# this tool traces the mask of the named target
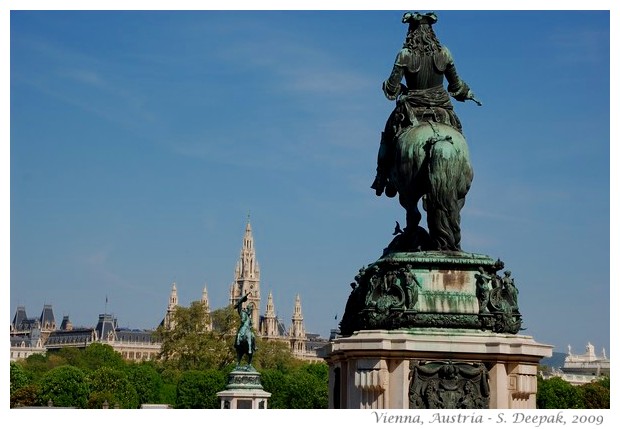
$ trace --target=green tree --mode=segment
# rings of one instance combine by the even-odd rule
[[[215,409],[220,408],[219,403],[219,399],[216,394],[220,391],[224,390],[226,385],[226,376],[218,370],[211,369],[204,371],[192,370],[184,372],[180,378],[177,387],[177,392],[176,407],[187,409]]]
[[[284,372],[290,371],[295,367],[299,365],[299,361],[294,357],[287,342],[281,341],[265,340],[257,337],[256,341],[257,345],[256,355],[253,359],[253,365],[261,371],[268,369],[278,369]]]
[[[23,361],[21,363],[31,376],[33,381],[37,382],[42,378],[44,374],[48,372],[52,368],[49,364],[48,359],[46,355],[37,353],[29,356]]]
[[[64,365],[52,369],[43,376],[41,382],[40,387],[39,402],[46,405],[50,399],[54,406],[63,407],[70,407],[85,408],[87,403],[89,392],[88,380],[84,372],[78,368],[68,365]]]
[[[323,409],[328,407],[328,384],[308,371],[300,369],[288,375],[287,396],[287,408],[296,409]]]
[[[171,405],[174,409],[176,407],[177,385],[179,380],[182,373],[180,370],[172,368],[167,367],[162,365],[159,370],[162,380],[162,386],[160,390],[160,402]]]
[[[278,369],[273,368],[271,369],[261,370],[261,383],[265,391],[271,393],[271,396],[268,401],[269,408],[276,409],[284,409],[288,408],[287,387],[288,380],[284,372]]]
[[[139,404],[139,398],[136,389],[130,381],[125,373],[118,369],[107,367],[103,367],[93,372],[90,377],[90,388],[91,394],[88,401],[88,408],[101,408],[104,401],[107,400],[110,407],[116,407],[127,409],[138,408]]]
[[[39,406],[39,393],[40,387],[36,384],[30,384],[25,386],[24,386],[17,389],[11,394],[10,399],[10,408],[37,406]]]
[[[138,395],[139,404],[150,403],[158,403],[160,400],[160,393],[163,383],[161,376],[152,363],[148,362],[143,362],[141,363],[133,363],[128,365],[125,371],[131,384],[134,386]]]
[[[559,377],[553,377],[546,380],[538,377],[537,409],[580,409],[584,408],[583,392],[579,389]]]
[[[120,404],[113,393],[109,391],[97,391],[90,394],[88,401],[88,408],[92,409],[111,408],[120,408]]]
[[[65,362],[69,365],[76,366],[74,367],[82,368],[82,361],[84,353],[84,350],[79,348],[73,347],[64,347],[57,351],[51,352],[51,353],[55,354]],[[50,352],[47,353],[50,354]]]
[[[94,371],[100,368],[105,367],[120,369],[124,368],[125,362],[121,354],[117,352],[108,344],[96,343],[92,343],[84,349],[81,359],[81,368],[82,368],[88,371]]]
[[[217,359],[218,364],[216,367],[220,370],[230,366],[236,362],[236,351],[234,347],[235,337],[241,321],[239,315],[233,306],[231,305],[223,308],[217,309],[211,313],[211,317],[213,329],[212,333],[217,342],[218,347],[217,352],[218,352]]]
[[[173,329],[158,328],[157,336],[162,341],[160,356],[165,366],[182,370],[202,370],[212,368],[222,369],[234,361],[235,357],[232,341],[233,335],[230,328],[234,320],[231,313],[232,307],[214,311],[210,316],[201,302],[194,302],[188,308],[177,306],[172,316]],[[214,330],[207,329],[213,317]]]
[[[261,372],[261,382],[265,391],[270,392],[272,395],[269,401],[269,407],[275,409],[323,409],[328,407],[328,368],[326,364],[320,363],[303,363],[293,370],[286,372],[276,369],[269,369]]]
[[[595,382],[608,390],[610,390],[610,377],[608,376],[604,376]]]
[[[327,364],[323,362],[314,362],[310,363],[306,363],[301,366],[300,370],[307,372],[321,382],[325,383],[327,385],[329,381],[329,368]]]
[[[30,377],[27,372],[22,365],[16,362],[10,362],[10,393],[11,395],[17,390],[28,385],[30,382]]]
[[[608,387],[609,383],[604,381],[603,382],[595,381],[578,387],[582,392],[584,403],[584,407],[588,409],[610,409],[610,391]]]

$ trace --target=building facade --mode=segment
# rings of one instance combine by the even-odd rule
[[[571,346],[568,346],[568,353],[561,368],[553,368],[543,376],[544,378],[559,377],[573,385],[580,385],[589,383],[606,376],[610,377],[610,360],[606,354],[605,349],[602,349],[601,355],[596,354],[594,346],[588,342],[586,346],[586,352],[583,354],[573,354]]]
[[[116,317],[106,312],[100,315],[95,327],[74,327],[68,316],[64,316],[60,326],[57,326],[51,304],[45,304],[39,318],[28,318],[25,307],[19,305],[11,324],[11,360],[23,359],[34,353],[40,353],[65,347],[84,348],[95,342],[109,345],[127,360],[136,361],[156,359],[162,345],[156,341],[153,330],[132,329],[119,327]],[[290,326],[287,328],[277,314],[272,291],[268,294],[265,312],[261,314],[261,297],[260,270],[256,255],[251,225],[248,217],[244,233],[240,255],[235,267],[234,278],[229,290],[229,304],[233,305],[243,296],[247,294],[248,298],[243,305],[253,304],[252,320],[256,335],[268,341],[281,341],[288,344],[293,355],[297,358],[309,361],[323,361],[317,355],[317,350],[329,341],[317,335],[306,333],[300,295],[296,295]],[[166,310],[160,325],[167,329],[174,329],[173,313],[179,305],[177,284],[173,282],[171,289]],[[210,310],[207,288],[205,284],[200,300],[208,314]],[[206,328],[212,330],[212,324]]]
[[[25,307],[19,306],[11,325],[10,339],[11,345],[11,361],[23,359],[35,353],[43,354],[50,350],[56,350],[67,347],[84,348],[93,343],[100,343],[109,345],[126,359],[132,361],[139,361],[156,359],[161,345],[154,340],[152,330],[146,330],[123,328],[119,327],[116,319],[110,314],[105,313],[99,315],[99,319],[95,327],[74,327],[68,316],[64,316],[60,326],[56,327],[55,319],[51,305],[46,304],[39,319],[27,319]]]
[[[306,334],[300,294],[297,294],[293,307],[293,312],[288,330],[277,314],[272,290],[268,293],[265,312],[261,314],[261,285],[260,268],[257,257],[251,223],[248,217],[245,229],[239,258],[235,267],[234,278],[229,290],[229,305],[235,305],[240,298],[247,294],[248,298],[243,304],[244,308],[251,303],[253,307],[252,314],[252,322],[257,335],[266,341],[282,341],[288,344],[292,353],[296,358],[311,361],[323,361],[317,355],[317,350],[329,341],[315,334]],[[202,293],[206,296],[206,291]]]

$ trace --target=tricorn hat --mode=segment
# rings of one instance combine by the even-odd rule
[[[402,23],[407,23],[411,26],[417,26],[425,24],[432,25],[436,23],[438,19],[434,12],[430,12],[425,14],[421,14],[418,12],[406,12],[403,16]]]

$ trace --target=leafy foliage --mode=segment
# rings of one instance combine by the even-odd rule
[[[288,379],[283,371],[276,369],[269,369],[261,371],[261,383],[265,391],[269,392],[272,395],[268,402],[269,408],[276,409],[284,409],[288,408],[288,402],[287,389],[285,389]]]
[[[27,372],[21,364],[14,362],[10,362],[10,394],[12,395],[17,390],[28,385],[30,381],[30,378]]]
[[[326,383],[327,384],[329,380],[329,368],[327,364],[323,363],[310,363],[304,364],[301,368],[301,370],[306,372],[310,374],[316,378],[316,379]]]
[[[161,388],[159,392],[159,399],[158,403],[169,404],[172,408],[176,408],[176,404],[177,388],[176,384],[163,383]]]
[[[597,380],[596,383],[600,385],[608,390],[610,390],[610,378],[608,375]]]
[[[92,392],[89,397],[87,407],[91,409],[111,408],[120,408],[120,405],[115,396],[112,392],[108,391],[98,391],[96,392]]]
[[[224,389],[226,385],[226,377],[219,370],[210,370],[202,371],[194,370],[186,371],[179,380],[177,387],[177,397],[176,404],[177,408],[206,408],[215,409],[219,408],[219,400],[216,394]]]
[[[328,404],[328,385],[319,378],[307,371],[299,370],[289,376],[287,388],[288,396],[288,408],[295,409],[316,409],[327,408]]]
[[[17,389],[11,394],[10,401],[10,408],[38,406],[39,404],[39,386],[35,384],[31,384]]]
[[[160,395],[159,399],[160,403],[164,403],[176,408],[177,384],[183,372],[175,368],[172,368],[168,365],[160,365],[158,367],[158,372],[160,373],[162,380],[162,385],[160,391]]]
[[[604,377],[593,382],[578,386],[574,386],[558,377],[555,377],[545,380],[539,377],[538,382],[537,407],[541,409],[606,409],[610,408],[610,381],[609,377]]]
[[[46,404],[51,400],[54,406],[61,407],[70,407],[85,408],[89,394],[89,387],[87,378],[84,372],[78,368],[68,365],[64,365],[55,368],[46,373],[41,380],[39,396],[39,403]]]
[[[158,329],[156,334],[162,343],[160,360],[137,363],[128,362],[108,344],[94,343],[84,349],[68,348],[49,352],[45,355],[33,355],[24,361],[11,364],[11,406],[47,405],[49,398],[57,406],[100,408],[107,401],[109,408],[136,408],[142,403],[165,403],[177,408],[220,408],[216,393],[225,389],[228,374],[234,369],[236,362],[234,338],[240,323],[239,316],[232,306],[216,310],[209,315],[199,301],[186,308],[178,306],[173,317],[174,328],[170,330]],[[257,351],[253,363],[261,374],[261,381],[266,391],[272,393],[269,403],[270,408],[327,408],[328,373],[326,364],[308,364],[294,358],[286,341],[266,341],[257,336]],[[207,329],[210,323],[213,329]]]
[[[559,377],[553,377],[547,380],[540,378],[538,380],[537,409],[575,409],[584,408],[583,392],[579,389]]]
[[[580,386],[579,389],[582,391],[584,403],[584,407],[588,409],[610,409],[610,388],[609,377],[606,378]]]
[[[65,347],[59,350],[51,352],[48,352],[48,356],[54,354],[58,356],[59,358],[63,359],[66,364],[78,367],[82,367],[82,357],[84,354],[84,350],[72,347]]]
[[[24,360],[20,362],[28,372],[31,376],[33,381],[36,382],[40,380],[43,376],[47,372],[55,367],[54,364],[49,362],[48,355],[38,354],[33,354],[29,356]]]
[[[214,311],[210,316],[201,302],[194,302],[188,308],[177,306],[172,317],[173,328],[168,330],[162,327],[158,328],[158,336],[162,343],[160,356],[165,365],[185,371],[190,370],[205,370],[211,368],[223,368],[235,361],[235,356],[232,339],[234,335],[237,315],[231,308],[227,308]],[[217,325],[217,329],[207,330],[213,317],[213,325]]]
[[[299,361],[295,359],[287,343],[282,341],[271,341],[256,337],[257,349],[253,362],[254,366],[261,371],[267,369],[277,369],[281,371],[288,371],[297,366]]]
[[[129,380],[126,374],[120,370],[109,367],[103,367],[93,372],[90,377],[90,389],[91,393],[88,404],[90,408],[100,408],[106,399],[110,407],[118,405],[119,408],[136,408],[140,405],[138,395],[134,386]]]
[[[328,405],[328,368],[326,364],[322,363],[311,363],[309,364],[302,364],[288,372],[284,372],[277,369],[272,369],[266,370],[261,373],[261,381],[266,391],[272,393],[269,403],[269,408],[286,409],[325,409]]]
[[[125,362],[120,353],[116,352],[111,345],[99,343],[92,343],[84,349],[82,356],[78,360],[80,363],[80,367],[88,371],[94,371],[100,368],[105,367],[121,369],[125,366]]]
[[[158,403],[160,399],[160,393],[163,383],[161,376],[152,363],[146,362],[138,363],[129,364],[125,371],[128,377],[128,379],[135,388],[138,396],[139,403]]]

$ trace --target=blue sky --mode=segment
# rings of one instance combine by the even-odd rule
[[[404,224],[404,211],[395,200],[376,197],[371,189],[380,134],[393,105],[380,91],[406,34],[399,10],[379,11],[11,11],[10,24],[10,308],[5,308],[9,320],[18,305],[25,305],[29,316],[38,317],[44,304],[52,304],[57,320],[68,314],[75,325],[93,326],[106,305],[123,327],[154,328],[163,318],[172,282],[176,282],[181,306],[199,298],[206,282],[212,308],[226,305],[249,212],[261,271],[262,313],[268,292],[272,290],[277,314],[289,325],[296,294],[300,294],[307,331],[327,336],[341,317],[357,269],[376,260],[390,240],[396,220]],[[561,351],[584,352],[587,341],[610,352],[610,12],[603,11],[436,11],[440,20],[435,27],[440,40],[451,49],[460,74],[484,105],[454,102],[469,144],[475,176],[462,216],[462,250],[501,258],[515,277],[526,334]]]

